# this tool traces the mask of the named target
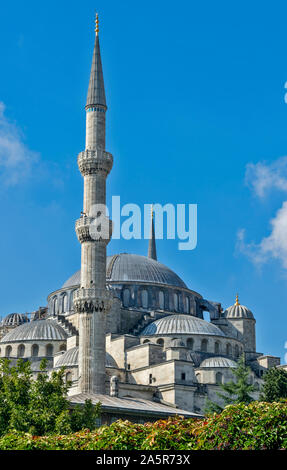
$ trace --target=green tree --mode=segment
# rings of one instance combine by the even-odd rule
[[[72,409],[67,398],[67,393],[71,384],[64,381],[65,370],[63,367],[59,372],[52,371],[50,378],[47,371],[47,362],[45,359],[41,361],[40,368],[40,372],[35,380],[33,380],[30,363],[28,361],[18,360],[16,366],[12,366],[8,359],[0,359],[0,434],[4,434],[10,430],[28,432],[34,435],[40,435],[57,433],[64,434],[77,431],[85,428],[94,429],[96,426],[96,420],[100,413],[100,404],[94,406],[88,399],[83,406],[78,406]]]
[[[287,398],[287,373],[284,369],[273,367],[267,371],[264,375],[264,381],[262,391],[260,395],[260,400],[267,402],[273,402],[278,401],[281,399]]]
[[[216,392],[217,394],[223,401],[224,405],[223,407],[216,403],[215,403],[208,399],[206,400],[206,404],[205,413],[218,413],[222,411],[224,407],[230,404],[234,404],[239,403],[249,404],[253,399],[250,394],[255,390],[254,386],[249,383],[249,378],[251,371],[250,367],[245,364],[245,359],[244,354],[239,358],[236,368],[232,368],[230,369],[235,379],[228,382],[219,386],[225,393]]]
[[[86,400],[84,406],[76,405],[73,409],[71,416],[71,422],[72,432],[81,429],[87,429],[92,430],[96,428],[97,420],[99,418],[101,411],[101,405],[99,401],[96,405],[92,404],[91,400]]]

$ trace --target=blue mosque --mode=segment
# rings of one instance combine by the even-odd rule
[[[65,280],[60,279],[53,292],[47,293],[47,305],[27,314],[11,313],[2,320],[0,327],[0,356],[8,358],[14,363],[19,357],[31,362],[33,374],[38,374],[41,359],[46,357],[49,371],[65,368],[65,379],[71,382],[68,399],[73,404],[81,404],[89,397],[93,403],[102,402],[102,423],[109,423],[119,418],[140,422],[162,418],[178,414],[189,417],[198,417],[204,414],[207,399],[220,403],[217,393],[221,384],[233,379],[232,369],[236,368],[238,359],[243,353],[251,371],[249,379],[254,386],[254,398],[258,398],[264,374],[269,368],[280,365],[280,358],[256,351],[256,324],[255,313],[241,303],[237,295],[232,306],[224,306],[219,302],[206,299],[199,293],[189,288],[187,280],[181,279],[173,269],[157,258],[153,215],[151,219],[151,233],[146,256],[124,253],[107,256],[106,251],[112,235],[112,224],[109,220],[109,234],[94,236],[90,226],[100,227],[103,213],[94,214],[91,208],[104,206],[106,202],[106,186],[113,164],[113,156],[107,151],[105,143],[107,107],[102,61],[100,51],[99,22],[96,18],[95,41],[86,104],[86,138],[84,150],[78,154],[77,163],[83,179],[83,211],[75,223],[75,231],[81,247],[80,269]]]

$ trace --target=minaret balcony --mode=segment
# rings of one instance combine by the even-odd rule
[[[75,228],[78,239],[81,243],[90,241],[101,242],[106,244],[110,241],[112,234],[112,221],[107,218],[109,217],[91,217],[84,215],[77,220],[75,224]]]
[[[113,298],[111,293],[107,289],[91,288],[87,288],[81,287],[75,291],[73,299],[74,303],[74,310],[79,313],[92,313],[105,311],[103,312],[107,313],[110,309],[113,302]]]
[[[83,176],[98,173],[103,173],[106,177],[111,170],[113,165],[113,157],[111,153],[105,151],[100,149],[94,150],[88,149],[79,153],[78,158],[78,164],[80,171]]]

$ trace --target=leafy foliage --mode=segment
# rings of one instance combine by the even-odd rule
[[[27,433],[14,431],[0,438],[0,450],[10,449],[61,450],[129,450],[134,449],[143,450],[238,450],[287,449],[287,402],[271,403],[253,401],[250,405],[239,404],[227,406],[219,415],[215,414],[205,419],[184,419],[180,417],[176,417],[165,420],[160,420],[154,423],[138,424],[120,420],[115,422],[109,426],[103,426],[92,432],[85,430],[77,433],[65,435],[51,435],[39,437]]]
[[[260,398],[262,400],[268,402],[278,401],[283,398],[287,398],[287,372],[280,368],[273,367],[266,372],[264,376],[264,382],[262,392]]]
[[[47,364],[45,359],[41,360],[40,371],[36,380],[32,380],[32,373],[29,361],[18,360],[16,366],[11,366],[11,362],[7,359],[0,359],[0,436],[12,430],[34,434],[39,436],[54,433],[67,434],[85,428],[94,429],[96,424],[96,419],[99,415],[100,411],[100,404],[95,407],[88,400],[83,407],[77,406],[71,412],[69,403],[66,397],[70,383],[65,383],[64,376],[65,373],[64,368],[57,372],[53,371],[50,378],[46,370]]]

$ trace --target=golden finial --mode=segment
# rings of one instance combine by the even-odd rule
[[[235,305],[240,305],[238,298],[238,294],[236,294],[236,300]]]
[[[151,204],[151,216],[152,220],[154,216],[153,205],[154,204]]]
[[[98,36],[99,30],[99,24],[98,13],[96,13],[95,26],[95,31],[97,36]]]

